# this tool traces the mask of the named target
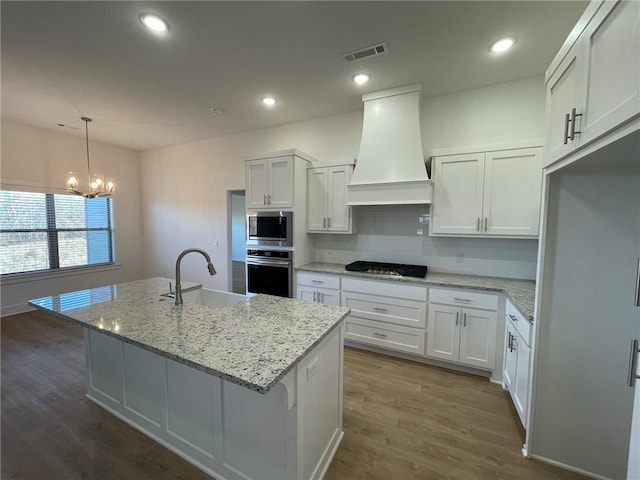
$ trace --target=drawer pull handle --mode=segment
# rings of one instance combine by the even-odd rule
[[[472,300],[470,299],[455,297],[454,298],[455,301],[466,302],[471,302]]]
[[[467,325],[467,313],[464,313],[463,316],[463,326],[466,327]]]
[[[459,324],[459,312],[456,312],[456,314],[455,325],[458,326]]]
[[[373,332],[373,335],[378,337],[385,338],[387,337],[387,335],[383,333],[375,332]]]
[[[374,307],[373,310],[379,312],[387,312],[387,309],[386,308]]]
[[[508,314],[508,315],[512,321],[517,322],[518,320],[518,318],[512,314]]]
[[[325,281],[315,280],[311,280],[311,283],[318,284],[323,284],[324,282]]]

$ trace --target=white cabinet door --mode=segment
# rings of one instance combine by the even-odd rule
[[[504,379],[505,388],[511,392],[515,386],[516,377],[517,359],[516,351],[513,347],[513,343],[515,336],[515,330],[509,321],[506,322],[506,340],[504,362],[503,381]]]
[[[265,209],[267,204],[268,164],[268,160],[252,160],[245,163],[246,181],[246,209]]]
[[[495,356],[497,325],[497,313],[493,312],[463,308],[461,312],[460,347],[459,362],[462,363],[487,369],[493,369],[495,365]]]
[[[459,357],[460,339],[460,308],[443,305],[433,304],[429,304],[428,315],[427,340],[426,355],[432,357],[457,362]]]
[[[308,286],[298,286],[297,291],[297,299],[309,302],[316,302],[316,289],[312,287]]]
[[[351,207],[346,205],[347,199],[347,186],[350,181],[352,169],[352,165],[345,165],[341,166],[331,167],[327,168],[328,174],[328,183],[326,191],[327,199],[327,216],[328,220],[327,229],[333,232],[349,232],[351,229]]]
[[[483,219],[481,227],[483,234],[537,236],[539,231],[540,204],[542,177],[542,148],[532,148],[489,152],[485,156]]]
[[[292,157],[288,156],[269,160],[268,179],[268,190],[267,194],[268,206],[273,209],[291,208],[293,204],[293,162]]]
[[[607,3],[602,5],[587,28],[580,47],[586,63],[585,80],[586,111],[581,119],[581,133],[577,140],[582,144],[589,142],[612,129],[640,112],[640,1],[621,1],[615,4]]]
[[[583,76],[581,60],[578,56],[579,50],[577,44],[567,55],[547,82],[546,118],[547,132],[545,142],[545,167],[569,153],[574,147],[575,140],[568,139],[571,133],[571,113],[574,107],[579,115],[583,108],[581,85]]]
[[[529,370],[531,354],[531,349],[522,339],[518,334],[513,341],[513,346],[517,358],[516,363],[515,386],[511,391],[514,404],[523,424],[526,425],[526,418],[528,394],[529,376]]]
[[[336,290],[326,289],[319,288],[321,289],[317,289],[316,300],[317,302],[322,303],[328,305],[340,306],[340,291]]]
[[[323,231],[326,227],[326,201],[328,178],[328,173],[326,168],[313,168],[307,170],[307,231]]]
[[[480,220],[482,216],[483,183],[484,169],[484,153],[477,154],[465,154],[442,157],[436,157],[434,161],[434,196],[432,222],[432,233],[440,234],[444,233],[457,234],[476,235],[480,233]]]

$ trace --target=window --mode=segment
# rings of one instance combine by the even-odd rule
[[[108,198],[87,199],[69,195],[0,190],[0,274],[6,274],[57,270],[61,268],[113,263],[113,222],[112,201]]]

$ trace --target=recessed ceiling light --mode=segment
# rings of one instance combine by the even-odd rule
[[[268,106],[272,106],[276,104],[277,102],[277,100],[275,98],[271,97],[263,97],[261,100],[263,104],[267,105]]]
[[[513,47],[516,42],[516,37],[506,37],[496,41],[490,45],[489,50],[495,53],[501,53],[506,51]]]
[[[352,79],[355,83],[359,84],[363,84],[370,80],[370,75],[364,73],[360,73],[352,77]]]
[[[148,28],[156,32],[166,32],[169,28],[168,23],[163,19],[155,15],[149,14],[141,14],[139,18],[142,23]]]

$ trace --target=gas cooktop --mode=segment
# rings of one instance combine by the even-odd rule
[[[345,266],[346,271],[374,273],[395,276],[401,276],[419,278],[424,278],[427,273],[427,266],[389,263],[362,261],[357,261]]]

